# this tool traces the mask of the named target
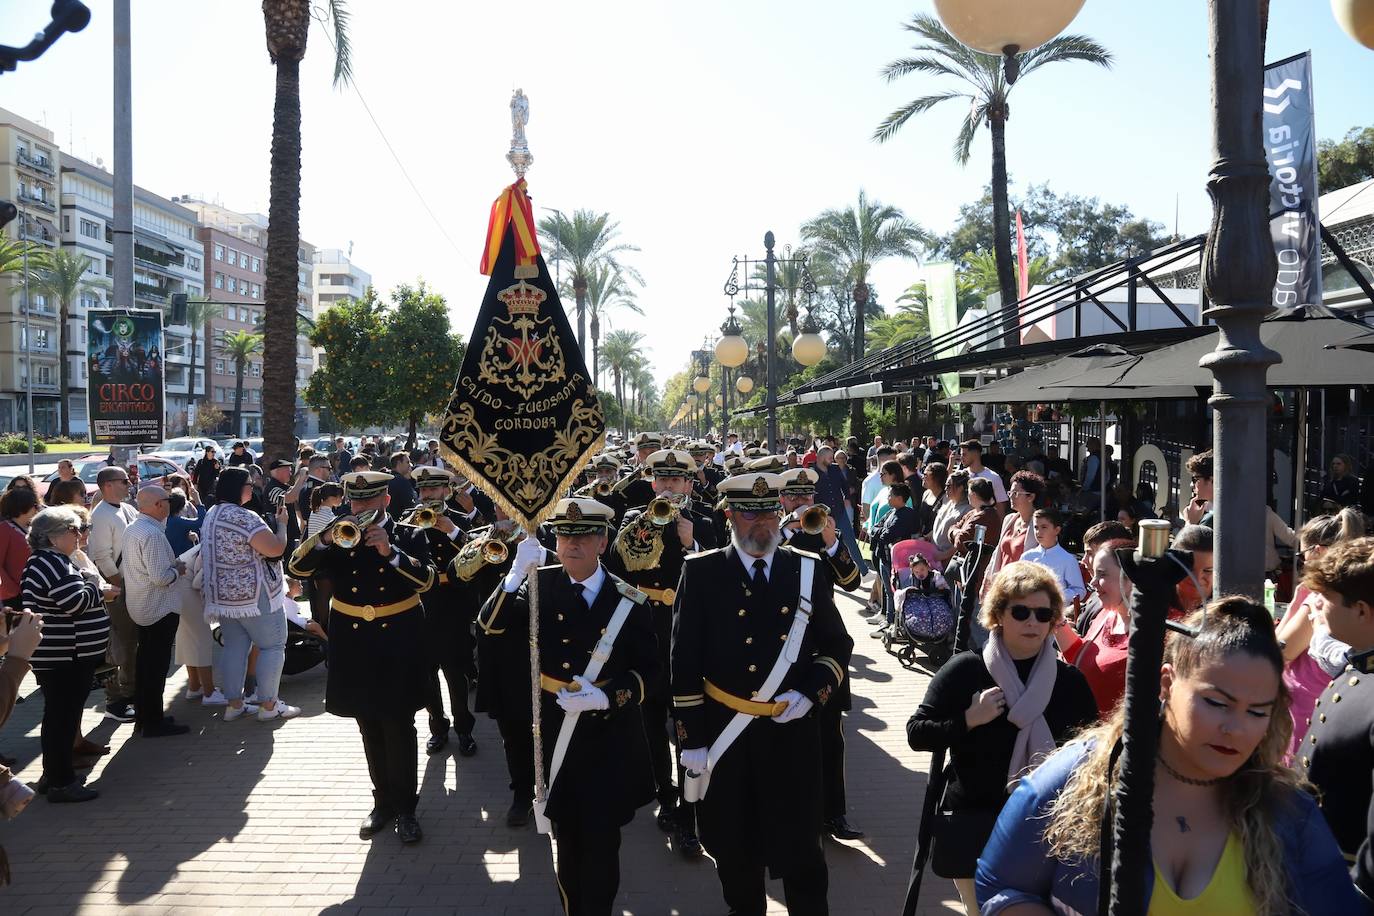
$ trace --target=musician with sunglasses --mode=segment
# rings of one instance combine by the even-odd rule
[[[990,631],[984,650],[957,654],[934,675],[922,702],[907,724],[908,744],[917,751],[949,750],[947,781],[935,829],[930,865],[934,874],[953,879],[968,913],[978,912],[973,881],[978,858],[1017,777],[1079,729],[1098,720],[1097,705],[1083,673],[1060,659],[1051,635],[1063,616],[1063,600],[1055,575],[1043,565],[1019,560],[1004,567],[993,577],[981,610],[981,623]]]

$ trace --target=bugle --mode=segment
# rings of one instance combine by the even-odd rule
[[[377,510],[370,510],[356,517],[356,521],[346,518],[335,523],[331,529],[334,545],[344,549],[352,549],[361,541],[362,531],[374,522],[378,514]]]
[[[802,531],[809,535],[819,535],[824,531],[830,515],[829,508],[823,504],[814,504],[807,507],[799,513],[798,520]]]
[[[422,503],[413,509],[405,519],[405,524],[424,529],[434,527],[440,515],[439,509],[431,504]]]
[[[675,521],[678,513],[678,507],[669,499],[665,497],[656,497],[647,504],[645,512],[649,519],[654,525],[665,526]]]
[[[613,492],[614,488],[611,482],[603,480],[599,480],[594,483],[592,491],[595,497],[603,497],[610,496]]]
[[[505,543],[492,537],[489,537],[482,542],[481,553],[485,562],[492,565],[502,564],[509,556],[509,549]]]

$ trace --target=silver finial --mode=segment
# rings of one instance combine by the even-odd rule
[[[506,157],[518,178],[523,178],[533,161],[533,157],[527,145],[525,127],[529,120],[529,102],[521,89],[517,89],[512,96],[510,104],[513,133],[511,143],[511,148]]]

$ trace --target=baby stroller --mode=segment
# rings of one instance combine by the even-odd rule
[[[918,647],[939,666],[951,656],[957,618],[950,597],[950,590],[942,575],[936,546],[928,541],[912,539],[900,542],[892,547],[894,622],[883,636],[884,648],[895,652],[904,664],[914,664]]]

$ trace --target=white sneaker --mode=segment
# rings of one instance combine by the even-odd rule
[[[207,706],[224,706],[228,703],[227,699],[217,687],[213,692],[203,697],[202,701],[202,705]]]
[[[258,704],[260,701],[256,690],[252,693],[244,697],[244,704]]]
[[[185,692],[185,699],[189,701],[199,698],[203,696],[203,691],[198,689],[194,690],[188,687]]]
[[[259,707],[250,704],[245,701],[243,705],[237,708],[230,706],[227,707],[223,715],[224,721],[232,721],[247,714],[254,714],[259,712]]]
[[[264,706],[259,709],[257,715],[258,721],[268,721],[279,717],[285,719],[295,718],[301,711],[299,707],[289,705],[279,698],[273,708],[269,709]]]

